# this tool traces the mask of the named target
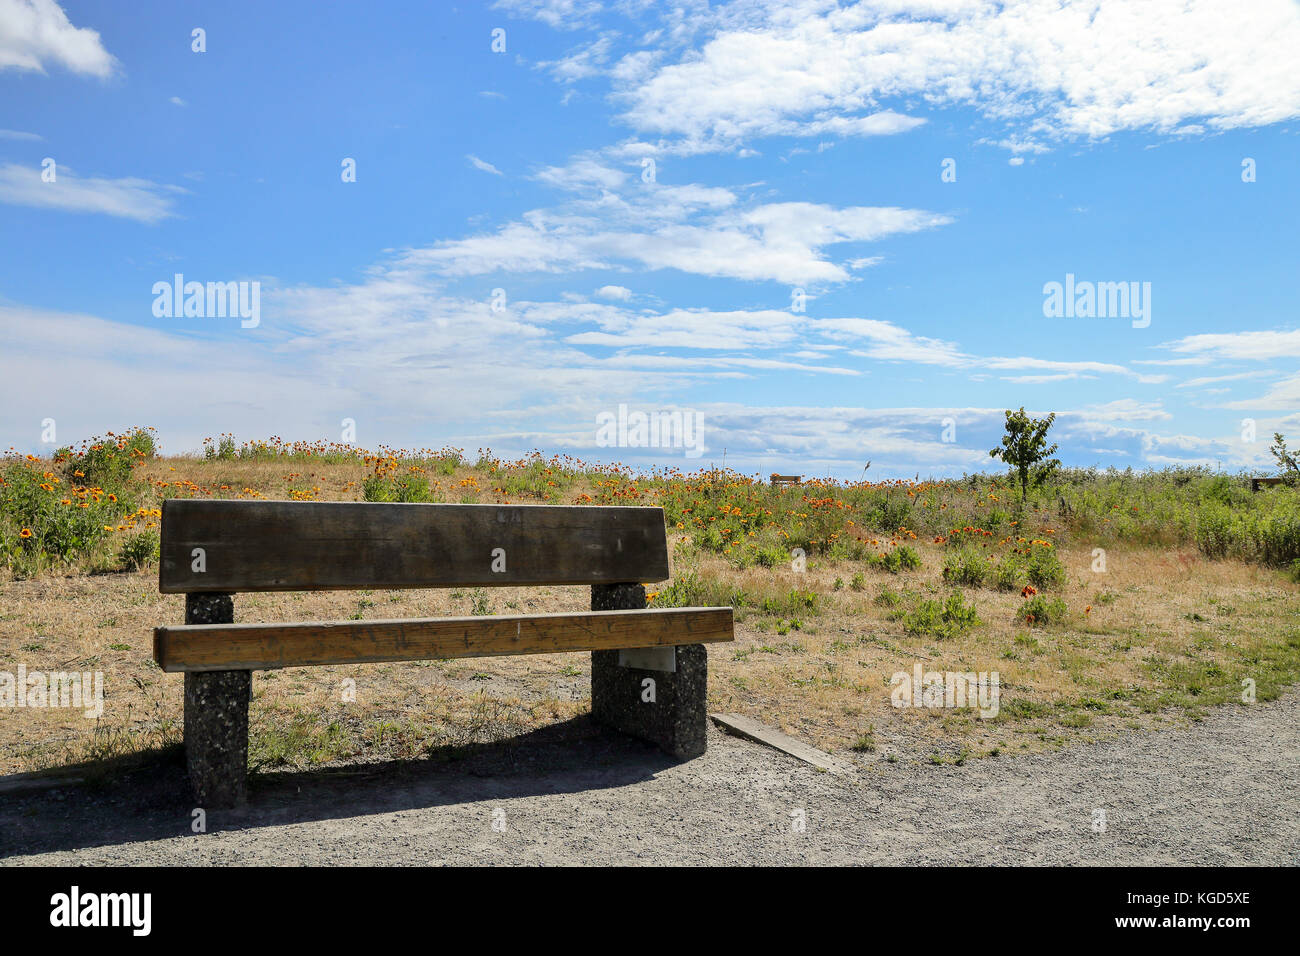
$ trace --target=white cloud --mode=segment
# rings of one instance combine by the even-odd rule
[[[1174,367],[1177,366],[1201,366],[1209,363],[1210,359],[1207,357],[1187,357],[1189,358],[1154,360],[1150,359],[1143,359],[1133,360],[1132,364],[1139,365],[1148,365]]]
[[[909,476],[918,468],[936,477],[992,467],[985,450],[1001,430],[1002,408],[753,406],[690,402],[686,389],[703,380],[776,373],[857,376],[862,369],[824,366],[815,351],[788,348],[815,320],[778,312],[748,314],[675,310],[660,317],[590,302],[513,302],[504,314],[482,302],[448,297],[430,280],[396,267],[375,269],[364,282],[342,287],[274,289],[264,297],[263,324],[253,333],[193,321],[153,329],[98,318],[0,306],[13,373],[0,379],[0,403],[13,423],[55,417],[64,436],[78,436],[139,423],[158,425],[168,450],[195,448],[202,437],[230,429],[247,438],[269,433],[335,439],[340,417],[355,418],[363,444],[491,446],[502,455],[521,454],[531,449],[662,463],[674,460],[671,449],[638,453],[595,446],[595,414],[626,400],[642,408],[684,407],[701,415],[710,458],[727,448],[727,462],[734,467],[857,477],[866,459],[873,459],[872,477]],[[1231,455],[1222,441],[1150,432],[1146,424],[1171,418],[1159,403],[1126,399],[1059,412],[1060,437],[1075,448],[1083,441],[1162,462]],[[636,352],[632,344],[656,328],[687,333],[686,348],[720,346],[741,354],[688,355]],[[565,340],[567,330],[584,323],[621,331],[620,348],[605,358],[592,357]],[[945,418],[958,421],[962,445],[940,439]],[[57,379],[68,384],[53,397],[40,383]],[[5,441],[35,446],[36,427],[29,438],[11,433]],[[159,394],[187,396],[184,403],[158,404]],[[770,357],[747,343],[766,339]],[[899,338],[898,332],[876,329],[879,339]]]
[[[1300,330],[1270,330],[1238,332],[1197,334],[1167,343],[1163,347],[1175,352],[1195,356],[1185,360],[1187,365],[1210,358],[1225,360],[1264,360],[1300,357]],[[1170,360],[1170,364],[1180,360]]]
[[[102,45],[99,33],[91,29],[74,27],[61,7],[53,0],[0,0],[0,70],[11,69],[45,73],[47,63],[61,66],[74,72],[105,79],[112,75],[117,63]]]
[[[625,119],[637,130],[683,139],[702,148],[729,147],[759,135],[815,135],[839,121],[847,135],[904,131],[906,117],[871,125],[883,101],[922,98],[935,107],[971,106],[1009,127],[1016,151],[1034,151],[1055,140],[1105,137],[1122,130],[1145,129],[1179,135],[1272,124],[1300,116],[1300,72],[1294,69],[1294,51],[1300,48],[1300,7],[1287,0],[1258,0],[1246,9],[1216,0],[1147,0],[1137,3],[1080,0],[1008,0],[1004,3],[915,3],[834,5],[815,0],[786,0],[780,3],[732,4],[714,16],[697,17],[691,30],[705,33],[706,41],[674,62],[652,63],[643,59],[614,85],[616,98],[625,105]]]
[[[43,139],[40,135],[28,132],[4,129],[0,129],[0,139],[14,140],[19,141],[40,141]]]
[[[588,331],[570,335],[565,341],[577,345],[595,345],[625,348],[638,346],[746,351],[780,346],[792,342],[803,322],[802,317],[789,312],[774,310],[751,312],[740,311],[722,312],[676,309],[663,314],[652,313],[608,312],[599,318],[601,331]]]
[[[950,223],[949,217],[927,211],[889,207],[835,207],[810,203],[772,203],[739,210],[721,207],[735,201],[730,191],[693,186],[656,188],[653,184],[626,197],[612,193],[559,210],[535,210],[494,233],[443,242],[408,253],[410,262],[449,276],[479,275],[498,271],[559,273],[594,268],[619,268],[630,264],[650,269],[672,269],[691,274],[798,284],[842,283],[852,278],[849,269],[826,258],[825,248],[841,243],[874,241]],[[544,171],[540,177],[557,185],[610,187],[623,185],[617,170],[595,164],[577,163]]]
[[[1075,372],[1063,373],[1015,376],[1003,376],[1001,380],[1016,384],[1044,384],[1062,381],[1075,380],[1082,378],[1091,378],[1095,376],[1088,376]]]
[[[1165,382],[1169,376],[1161,375],[1147,375],[1133,371],[1122,365],[1084,360],[1069,361],[1049,360],[1023,356],[1016,357],[998,357],[982,360],[982,364],[989,368],[999,370],[1028,369],[1041,369],[1049,372],[1066,373],[1091,373],[1116,374],[1131,377],[1145,384],[1159,384]]]
[[[598,297],[609,300],[628,301],[631,299],[633,294],[631,290],[623,286],[617,285],[605,285],[596,290],[594,294]]]
[[[1300,406],[1300,375],[1293,375],[1274,383],[1262,396],[1223,403],[1219,406],[1225,409],[1291,411]]]
[[[173,96],[169,98],[169,102],[173,105],[180,107],[183,107],[187,105],[186,101],[181,98],[177,96]]]
[[[602,74],[609,59],[610,53],[616,34],[604,34],[594,41],[583,46],[574,52],[559,60],[539,63],[538,67],[548,69],[561,82],[568,83]]]
[[[534,178],[544,183],[568,191],[577,191],[590,189],[615,190],[622,186],[628,179],[628,175],[625,171],[614,168],[596,159],[582,156],[561,167],[545,167]]]
[[[186,192],[179,187],[160,185],[146,180],[134,178],[112,179],[75,177],[66,167],[57,167],[55,182],[43,182],[41,168],[13,164],[0,165],[0,202],[73,212],[95,213],[131,219],[151,224],[173,215],[173,196]]]
[[[1045,374],[1005,378],[1011,382],[1031,384],[1072,379],[1100,374],[1108,374],[1129,377],[1146,384],[1157,384],[1166,380],[1167,376],[1141,374],[1119,364],[1082,360],[1063,361],[1025,356],[1008,357],[975,355],[963,351],[954,343],[915,334],[888,321],[860,318],[830,318],[817,320],[812,324],[816,330],[841,341],[865,340],[869,345],[852,349],[850,354],[881,361],[906,362],[973,371],[1039,369]]]
[[[501,171],[493,165],[483,160],[472,154],[467,154],[466,158],[473,167],[482,171],[499,176],[504,175]]]
[[[1170,420],[1173,416],[1164,409],[1160,402],[1142,402],[1132,399],[1118,399],[1110,402],[1086,406],[1080,410],[1061,413],[1060,417],[1094,425],[1121,422]]]
[[[494,8],[506,11],[517,16],[534,18],[555,28],[568,29],[575,29],[590,23],[593,17],[601,11],[601,3],[597,0],[495,0]]]
[[[249,437],[266,434],[266,423],[273,419],[282,434],[315,435],[323,423],[318,394],[313,401],[310,373],[273,364],[270,354],[257,348],[215,342],[203,331],[150,329],[91,316],[17,307],[0,307],[0,326],[5,330],[6,374],[0,377],[0,408],[4,408],[5,443],[36,445],[37,434],[23,435],[20,422],[55,418],[61,443],[135,425],[151,425],[163,430],[164,448],[173,453],[197,449],[203,437],[231,429]],[[350,383],[337,382],[335,399],[345,406],[358,401]],[[167,396],[186,396],[183,403],[158,400]],[[64,384],[57,390],[47,387],[56,379]]]
[[[1261,371],[1256,371],[1214,376],[1209,376],[1194,378],[1178,384],[1176,388],[1194,388],[1216,383],[1263,377],[1273,373]],[[1226,389],[1214,391],[1228,391]]]
[[[906,330],[886,321],[857,318],[833,318],[817,320],[816,328],[842,339],[865,339],[870,343],[867,347],[855,350],[851,354],[887,361],[901,361],[957,367],[968,365],[972,358],[962,353],[955,344],[931,338],[914,336]]]

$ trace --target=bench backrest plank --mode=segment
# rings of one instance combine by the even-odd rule
[[[163,504],[159,588],[163,593],[322,590],[654,582],[669,578],[665,524],[661,507],[417,504],[169,499]]]

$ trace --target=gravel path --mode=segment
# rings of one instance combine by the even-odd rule
[[[342,774],[270,774],[260,779],[249,809],[209,816],[207,834],[190,834],[190,807],[176,803],[180,767],[155,768],[97,792],[74,787],[0,799],[0,860],[6,864],[503,864],[1026,864],[1300,864],[1300,697],[1293,692],[1270,704],[1215,709],[1201,724],[1033,756],[988,758],[953,767],[873,761],[846,775],[823,774],[776,751],[711,730],[707,755],[677,766],[647,748],[573,721],[449,764],[428,762]],[[1106,810],[1106,832],[1093,832],[1096,809]],[[796,811],[802,811],[805,827],[798,833]]]

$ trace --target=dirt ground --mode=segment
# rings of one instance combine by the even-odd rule
[[[824,773],[771,749],[711,729],[707,755],[679,764],[632,740],[594,728],[584,716],[473,750],[464,759],[409,761],[344,770],[293,771],[260,775],[247,808],[207,816],[205,833],[195,834],[177,753],[89,788],[78,786],[6,796],[0,803],[0,861],[7,865],[91,864],[176,865],[300,864],[309,865],[825,864],[948,865],[989,864],[1300,864],[1300,696],[1291,691],[1275,702],[1218,708],[1192,726],[1078,744],[1051,752],[981,759],[960,765],[878,761],[838,774]]]

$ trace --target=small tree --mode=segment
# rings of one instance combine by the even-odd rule
[[[1279,472],[1287,485],[1295,485],[1300,479],[1300,467],[1295,458],[1288,450],[1284,437],[1281,433],[1274,433],[1274,443],[1270,450],[1278,465]]]
[[[1009,466],[1020,485],[1023,502],[1027,497],[1029,487],[1039,487],[1061,465],[1058,460],[1049,458],[1058,448],[1058,444],[1047,445],[1046,436],[1055,418],[1055,412],[1043,419],[1035,419],[1028,416],[1023,406],[1017,412],[1005,411],[1005,431],[1001,446],[990,450],[990,456],[1001,460]]]

